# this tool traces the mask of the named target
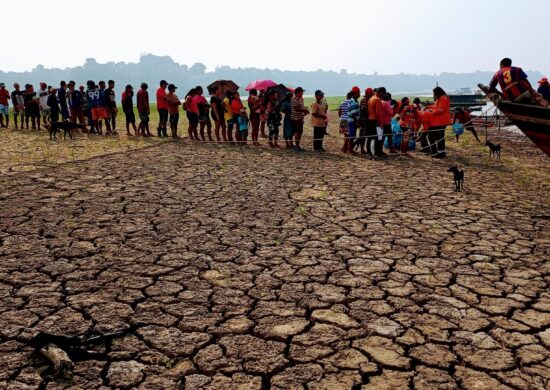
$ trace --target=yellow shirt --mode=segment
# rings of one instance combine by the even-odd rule
[[[311,109],[311,125],[314,127],[322,127],[326,126],[326,124],[325,119],[315,116],[318,115],[327,115],[327,104],[323,101],[322,100],[319,104],[316,101],[312,104]]]
[[[233,117],[233,115],[230,102],[228,98],[226,98],[223,100],[224,112],[224,119],[227,121],[231,120]]]

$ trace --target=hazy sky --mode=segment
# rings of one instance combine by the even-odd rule
[[[101,62],[114,61],[138,62],[140,53],[169,55],[177,62],[190,65],[195,62],[202,62],[210,69],[220,66],[274,68],[289,70],[346,69],[350,72],[367,73],[415,73],[466,72],[478,70],[495,70],[501,57],[508,56],[525,69],[537,70],[550,75],[550,0],[375,0],[316,1],[308,0],[147,0],[94,0],[90,1],[60,0],[37,0],[2,1],[2,27],[4,32],[0,60],[0,71],[28,71],[38,64],[48,67],[80,66],[88,56]]]

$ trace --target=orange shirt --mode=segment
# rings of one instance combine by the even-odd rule
[[[383,121],[382,120],[382,99],[375,95],[369,99],[368,104],[369,120],[375,120],[379,122]]]
[[[431,120],[431,127],[435,127],[446,126],[451,124],[450,104],[450,98],[445,95],[435,101],[434,105],[431,107],[433,116]]]

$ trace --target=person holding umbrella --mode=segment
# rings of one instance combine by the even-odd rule
[[[321,152],[325,151],[323,147],[323,139],[326,131],[327,121],[326,123],[328,107],[324,99],[324,93],[320,90],[315,91],[315,101],[312,105],[311,110],[311,123],[313,127],[313,150],[316,151]]]

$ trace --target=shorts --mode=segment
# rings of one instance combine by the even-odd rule
[[[145,112],[140,112],[139,115],[140,121],[144,123],[148,123],[150,119],[149,118],[149,113]]]
[[[351,122],[348,122],[348,134],[349,138],[355,138],[357,134],[357,130],[356,123],[355,121]]]
[[[304,126],[304,122],[301,120],[292,120],[293,133],[296,134],[302,134],[303,132]]]
[[[163,123],[167,123],[168,121],[168,110],[166,109],[158,109],[159,117],[159,122]]]
[[[0,104],[0,115],[3,115],[8,116],[9,114],[9,107],[8,105],[4,105]]]
[[[170,124],[176,126],[178,125],[179,119],[179,113],[173,113],[175,114],[170,114],[169,121]]]
[[[196,126],[199,122],[199,119],[198,114],[188,111],[187,112],[186,114],[190,125]]]
[[[130,111],[126,111],[124,112],[126,117],[126,123],[128,124],[132,123],[135,124],[136,120],[134,111],[132,110]]]
[[[93,121],[101,120],[110,118],[109,117],[109,115],[104,107],[99,107],[95,108],[91,108],[91,117]]]
[[[349,125],[348,121],[344,119],[341,119],[339,123],[339,132],[342,134],[348,133]]]
[[[50,116],[50,109],[48,108],[40,108],[40,116],[42,117],[46,117]]]

